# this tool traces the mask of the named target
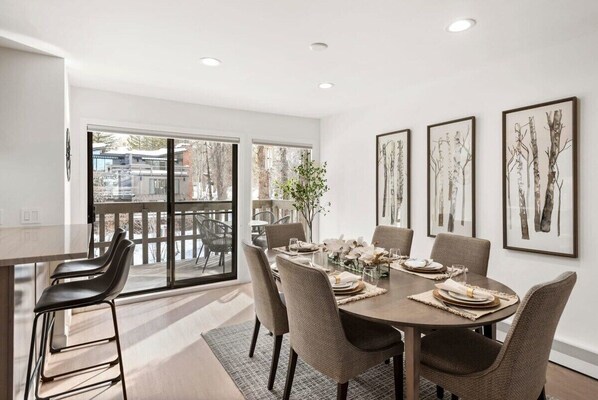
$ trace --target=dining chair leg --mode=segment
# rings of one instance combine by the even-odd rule
[[[274,383],[276,375],[277,369],[280,353],[283,337],[283,335],[279,335],[275,337],[273,353],[272,357],[270,374],[267,389],[272,390]]]
[[[115,305],[113,300],[108,302],[111,309],[114,329],[116,340],[116,345],[117,349],[120,372],[120,379],[122,387],[123,397],[124,400],[127,400],[127,396],[124,370],[119,331],[118,328],[118,324]],[[115,384],[118,380],[118,377],[114,380]]]
[[[259,332],[261,324],[256,314],[255,321],[255,325],[250,347],[249,356],[251,358],[253,357]]]
[[[290,351],[287,374],[283,396],[283,400],[289,400],[293,381],[298,356],[291,346]]]
[[[348,381],[344,383],[338,383],[337,386],[337,400],[345,400],[347,399],[347,395],[349,382]]]
[[[543,387],[541,392],[538,398],[538,400],[546,400],[545,387]]]
[[[393,372],[394,376],[395,396],[395,400],[402,400],[403,398],[403,355],[401,354],[393,357]]]
[[[443,399],[444,395],[444,388],[438,385],[436,387],[436,393],[437,399]]]
[[[456,395],[454,394],[451,394],[451,400],[457,400],[460,398]]]

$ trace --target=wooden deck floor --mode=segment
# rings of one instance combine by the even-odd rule
[[[126,293],[150,289],[160,288],[166,286],[166,262],[141,265],[135,265],[131,267],[126,285],[124,291]],[[222,265],[219,266],[219,254],[213,254],[209,257],[205,272],[202,272],[205,261],[205,257],[200,257],[196,265],[195,259],[177,260],[175,266],[175,277],[177,281],[182,280],[231,272],[232,271],[231,254],[229,253],[225,255],[224,270]]]

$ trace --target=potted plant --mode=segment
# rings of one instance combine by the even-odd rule
[[[326,203],[322,203],[322,196],[329,190],[326,177],[326,163],[319,164],[312,160],[308,154],[301,155],[301,163],[293,169],[294,177],[289,179],[284,182],[277,182],[277,187],[282,193],[285,198],[289,198],[293,200],[293,207],[303,218],[307,226],[307,240],[312,243],[313,239],[313,225],[315,217],[319,214],[325,215],[329,211],[330,202]]]

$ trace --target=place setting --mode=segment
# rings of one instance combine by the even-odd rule
[[[459,281],[449,278],[444,282],[436,284],[434,289],[418,294],[410,296],[408,298],[452,313],[474,321],[483,316],[505,308],[517,303],[519,300],[518,296],[499,292],[466,284],[466,274],[464,271],[462,276],[456,277]]]
[[[390,264],[391,268],[400,271],[432,280],[443,280],[463,274],[467,272],[467,268],[465,266],[456,264],[449,267],[437,262],[432,259],[418,258],[402,258],[394,261]]]
[[[285,254],[291,256],[296,256],[300,254],[311,254],[316,253],[320,251],[320,247],[317,243],[313,243],[302,241],[296,238],[290,238],[288,246],[277,247],[273,249],[280,253]]]

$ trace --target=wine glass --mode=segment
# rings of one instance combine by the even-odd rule
[[[400,248],[391,248],[389,251],[390,258],[394,260],[399,260],[401,257],[402,256]]]
[[[289,241],[289,252],[293,255],[298,255],[298,238],[290,238]]]
[[[453,264],[451,268],[451,272],[450,277],[456,282],[464,284],[467,282],[467,269],[464,265],[458,264]]]

